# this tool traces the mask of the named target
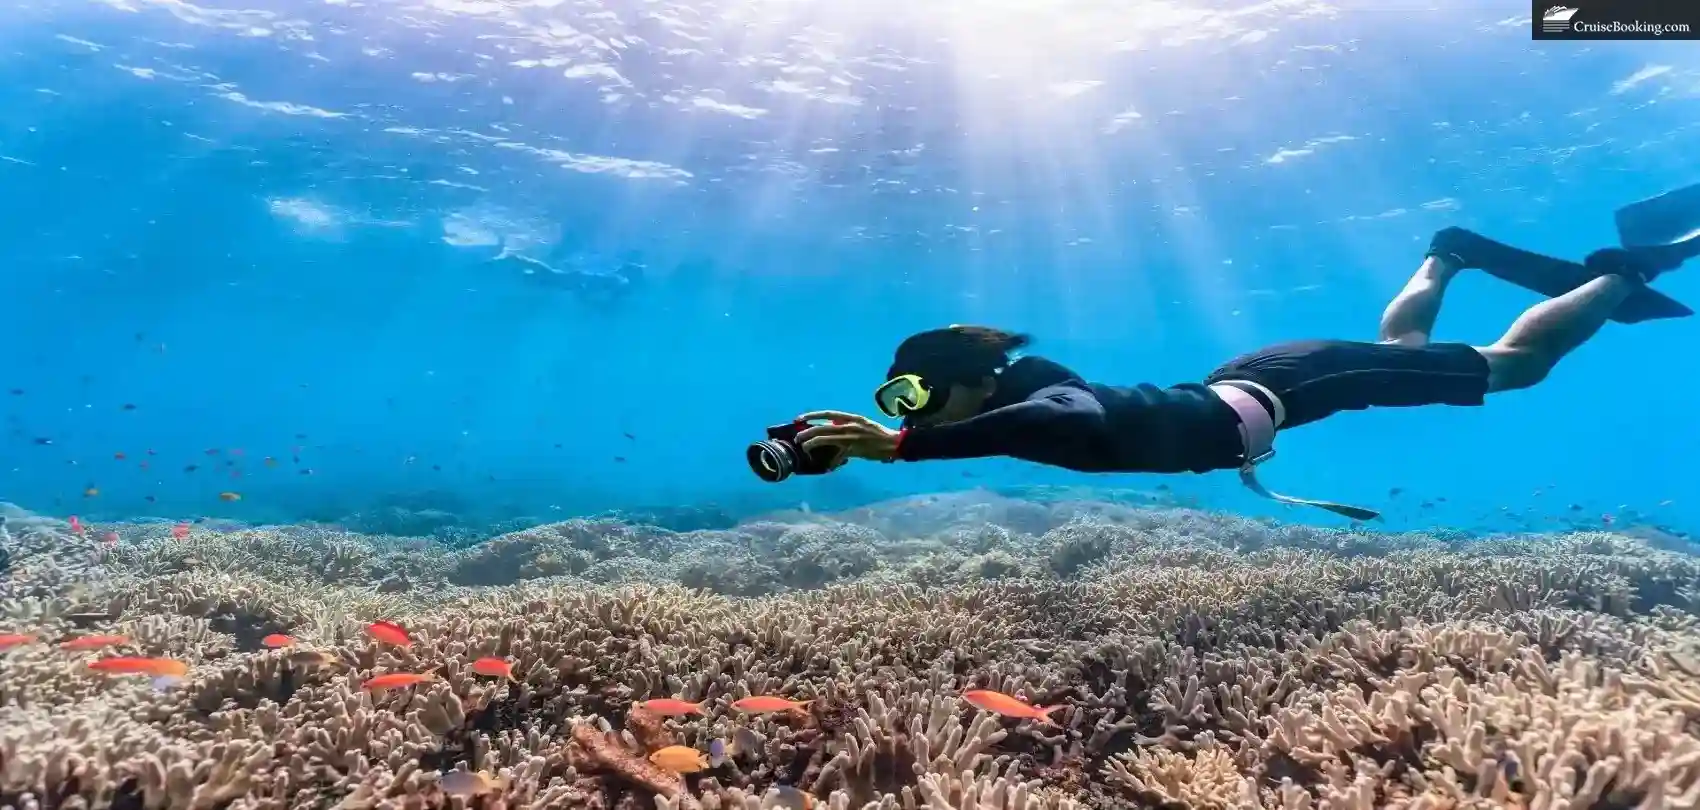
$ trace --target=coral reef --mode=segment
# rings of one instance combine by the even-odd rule
[[[1700,560],[1627,535],[1595,532],[1479,538],[1316,529],[1136,503],[1028,502],[982,495],[908,499],[830,517],[799,513],[730,528],[682,532],[609,520],[575,520],[515,531],[466,548],[313,526],[174,530],[170,523],[74,526],[0,504],[0,548],[7,562],[0,606],[0,805],[54,808],[530,808],[791,810],[1050,810],[1140,807],[1246,810],[1700,808]],[[108,654],[172,657],[191,667],[180,684],[92,672],[84,665]],[[1062,705],[1050,724],[985,713],[961,698],[965,689],[993,689],[1037,705]],[[708,751],[716,740],[733,748],[721,763],[681,775],[651,758],[670,745]],[[804,709],[752,715],[731,705],[754,695],[808,701]],[[430,673],[415,687],[364,689],[368,679],[391,673]],[[409,644],[376,640],[364,629],[378,619],[405,626]],[[118,635],[111,652],[62,649],[62,640]],[[512,679],[472,666],[489,657],[511,664]],[[644,702],[665,697],[702,712],[659,711]]]

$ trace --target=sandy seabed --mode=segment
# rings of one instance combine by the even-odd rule
[[[727,530],[680,533],[613,522],[566,521],[504,535],[468,549],[298,525],[172,536],[169,524],[100,524],[75,535],[65,523],[1,505],[0,543],[8,556],[0,632],[39,635],[0,659],[0,805],[21,808],[773,808],[1007,810],[1082,808],[1687,808],[1700,806],[1700,569],[1697,558],[1624,535],[1594,532],[1488,538],[1315,529],[1180,509],[952,496],[910,499],[833,516],[788,515]],[[682,777],[652,765],[646,755],[671,743],[706,748],[741,727],[759,743],[722,766]],[[85,664],[112,654],[175,657],[193,666],[185,682],[162,691],[143,677],[94,674]],[[1054,727],[984,714],[959,698],[966,688],[994,689],[1040,704],[1065,704]],[[728,704],[757,693],[811,701],[806,714],[738,716]],[[445,793],[442,774],[460,768],[506,777],[502,789],[471,798]],[[634,705],[660,696],[706,702],[706,716],[664,719]],[[360,684],[375,674],[430,671],[440,679],[420,687],[367,693]],[[130,644],[100,652],[66,652],[58,643],[89,634],[126,635]],[[327,655],[328,665],[295,664],[300,649],[267,649],[259,640],[278,632]],[[377,642],[363,631],[374,619],[401,623],[415,639],[407,648]],[[507,658],[515,682],[470,672],[478,657]]]

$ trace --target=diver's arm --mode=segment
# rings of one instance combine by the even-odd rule
[[[1054,393],[1038,395],[1031,399],[949,424],[906,429],[897,447],[897,458],[908,461],[958,459],[1003,456],[1074,469],[1105,468],[1114,464],[1114,449],[1102,405],[1089,392],[1075,389],[1052,389]]]

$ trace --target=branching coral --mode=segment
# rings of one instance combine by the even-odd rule
[[[459,551],[308,526],[170,537],[160,525],[120,526],[118,551],[84,565],[43,538],[88,553],[64,524],[9,511],[5,527],[14,569],[0,632],[27,634],[0,661],[0,801],[14,806],[186,808],[691,808],[878,810],[1055,810],[1135,804],[1206,810],[1512,807],[1543,810],[1700,809],[1700,619],[1686,612],[1700,583],[1696,561],[1616,534],[1486,539],[1335,532],[1131,505],[946,499],[690,534],[586,520],[537,527]],[[191,669],[178,685],[88,672],[98,653],[60,651],[55,642],[90,633],[126,636],[110,653],[172,657]],[[981,712],[960,699],[964,689],[993,689],[1036,704],[1064,704],[1053,726]],[[647,757],[672,744],[708,751],[717,743],[741,748],[704,773],[672,774]],[[811,701],[805,711],[744,715],[730,705],[755,694]],[[438,679],[412,688],[362,691],[374,674],[424,672]],[[376,618],[406,625],[411,645],[380,644],[362,630]],[[639,704],[664,697],[701,705],[705,713],[666,717]],[[479,657],[506,661],[514,679],[474,672]],[[492,774],[482,796],[455,796],[477,771]],[[268,650],[262,638],[287,633],[297,646]],[[1013,514],[1021,523],[1007,532],[986,522]]]
[[[1199,810],[1226,810],[1259,807],[1258,793],[1252,780],[1242,775],[1234,757],[1224,747],[1210,746],[1190,755],[1166,749],[1144,750],[1124,753],[1112,759],[1106,769],[1108,779],[1138,797],[1166,807],[1184,807]]]

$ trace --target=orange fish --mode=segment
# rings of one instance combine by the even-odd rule
[[[503,659],[491,657],[483,657],[474,661],[471,666],[472,671],[480,675],[504,678],[510,681],[518,682],[513,674],[511,664]]]
[[[640,704],[641,708],[666,717],[677,717],[691,715],[705,715],[704,704],[700,703],[694,703],[672,698],[646,700]]]
[[[100,490],[95,487],[87,487],[83,493],[85,498],[92,498],[100,496]]]
[[[1060,709],[1065,708],[1063,704],[1040,707],[1036,707],[1021,700],[1003,693],[987,690],[971,690],[963,693],[963,698],[972,705],[980,709],[1002,716],[1015,718],[1036,720],[1045,725],[1058,725],[1049,715]]]
[[[103,647],[129,644],[131,640],[126,636],[118,635],[90,635],[66,640],[59,645],[62,650],[71,651],[85,651],[98,649]]]
[[[219,493],[219,499],[228,502],[240,501],[242,497],[239,493],[228,491]]]
[[[706,755],[696,749],[687,746],[673,745],[657,750],[649,756],[650,762],[664,769],[677,773],[693,773],[706,769],[709,763]]]
[[[781,697],[773,696],[754,696],[734,701],[731,705],[732,709],[742,712],[751,713],[796,712],[804,711],[812,701],[795,702]]]
[[[181,661],[165,658],[131,657],[113,657],[96,660],[87,664],[90,670],[113,674],[143,674],[155,677],[171,677],[180,678],[187,674],[189,666]]]
[[[288,635],[275,633],[267,635],[262,638],[260,643],[266,647],[276,649],[290,646],[295,643],[295,639]]]
[[[190,534],[190,528],[187,522],[174,525],[171,530],[171,535],[174,539],[181,540],[185,539]]]
[[[34,643],[39,640],[37,636],[33,634],[4,634],[0,636],[0,651],[9,650],[16,647],[28,644]]]
[[[373,677],[362,683],[361,688],[368,691],[376,690],[404,688],[432,682],[438,678],[430,672],[424,673],[392,673]]]
[[[411,646],[412,640],[407,632],[398,624],[387,621],[377,621],[372,623],[366,628],[369,635],[381,642],[398,646]]]

